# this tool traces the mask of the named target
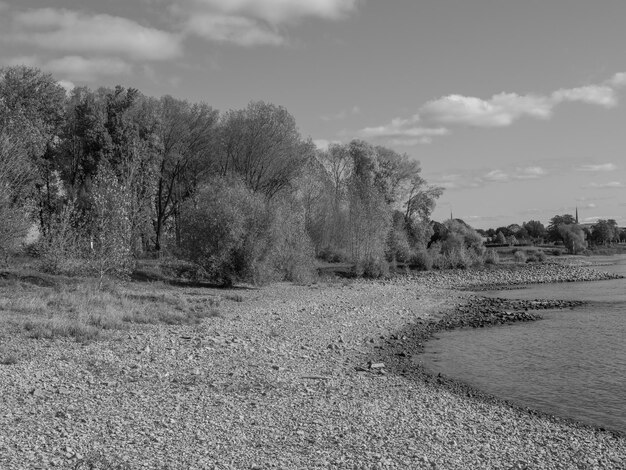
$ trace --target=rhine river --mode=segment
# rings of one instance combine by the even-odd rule
[[[517,404],[592,425],[626,433],[626,279],[606,281],[531,285],[519,290],[481,292],[481,295],[509,298],[579,300],[587,301],[586,305],[572,310],[539,312],[544,317],[540,321],[482,329],[468,329],[439,333],[436,340],[426,342],[423,362],[427,369],[460,380],[486,392]],[[626,275],[626,256],[607,258],[610,265],[597,267],[597,269]]]

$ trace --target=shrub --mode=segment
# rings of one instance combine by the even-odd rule
[[[500,258],[499,260],[499,255],[497,251],[493,249],[490,249],[485,252],[484,257],[484,263],[487,264],[495,265],[499,264]]]
[[[535,251],[527,252],[528,262],[541,262],[545,261],[547,257],[545,253],[541,250],[537,250]]]
[[[318,254],[318,258],[324,261],[331,263],[342,263],[349,262],[350,258],[349,254],[346,250],[333,246],[327,246],[322,248]]]
[[[389,265],[385,258],[371,256],[363,260],[360,260],[355,266],[355,272],[357,276],[362,277],[375,279],[389,276]]]
[[[515,262],[520,263],[524,263],[527,261],[527,257],[525,252],[521,250],[517,250],[516,252],[515,250],[514,256]]]
[[[199,266],[212,281],[228,286],[238,281],[262,284],[276,280],[286,280],[303,283],[311,282],[315,274],[314,250],[305,229],[304,212],[295,200],[287,197],[277,198],[269,205],[260,195],[254,193],[237,180],[228,180],[221,178],[214,178],[199,191],[195,199],[185,204],[181,224],[181,254],[183,258]]]
[[[430,252],[425,249],[421,249],[414,253],[411,259],[411,265],[415,268],[424,271],[430,271],[433,267],[433,258]]]
[[[127,184],[120,183],[113,169],[107,164],[101,163],[91,191],[91,205],[88,224],[89,239],[84,241],[84,251],[86,263],[90,271],[98,277],[100,287],[106,276],[125,277],[132,271],[133,265],[131,246],[132,238],[131,201],[130,189]]]
[[[68,202],[64,208],[59,213],[52,216],[49,225],[48,233],[39,241],[30,245],[28,251],[39,256],[39,268],[44,272],[55,274],[80,275],[84,269],[84,263],[82,259],[82,249],[79,235],[80,227],[73,202]]]
[[[268,262],[281,279],[302,284],[309,283],[315,278],[316,272],[314,263],[315,257],[313,245],[306,232],[304,210],[294,198],[284,197],[272,204],[271,211],[271,230],[269,243],[271,247],[268,257]]]
[[[267,218],[262,200],[251,192],[240,182],[236,180],[229,181],[219,178],[213,178],[198,193],[196,198],[187,202],[183,207],[181,223],[181,254],[183,258],[201,267],[210,279],[224,285],[231,285],[236,280],[253,280],[253,267],[259,256],[260,246],[258,242],[267,230]]]

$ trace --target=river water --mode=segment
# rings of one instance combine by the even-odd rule
[[[542,311],[543,320],[493,328],[460,330],[436,334],[438,339],[426,343],[422,361],[427,370],[460,380],[486,392],[521,405],[593,425],[626,433],[626,279],[606,281],[531,285],[522,290],[490,291],[479,294],[505,298],[583,300],[588,302],[585,306],[563,311]],[[626,256],[606,258],[610,264],[596,269],[626,275]]]

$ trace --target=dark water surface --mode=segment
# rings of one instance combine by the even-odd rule
[[[493,328],[454,331],[438,333],[439,340],[428,341],[422,360],[427,369],[468,383],[484,391],[524,406],[598,426],[626,433],[626,279],[607,281],[534,285],[522,290],[481,292],[481,294],[505,298],[582,300],[589,301],[587,305],[572,310],[540,312],[544,318],[540,321]],[[606,259],[613,264],[596,268],[626,275],[626,256]]]

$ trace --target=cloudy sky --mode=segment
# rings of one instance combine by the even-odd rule
[[[626,226],[626,17],[626,3],[622,0],[387,0],[0,0],[0,65],[27,64],[52,72],[64,85],[126,85],[153,96],[168,94],[194,101],[204,101],[221,110],[242,108],[251,100],[262,100],[285,106],[295,117],[303,135],[312,137],[320,146],[359,138],[391,147],[421,161],[425,178],[446,188],[433,217],[440,220],[452,213],[480,229],[535,219],[545,223],[554,214],[571,213],[578,207],[582,221],[611,218]]]

